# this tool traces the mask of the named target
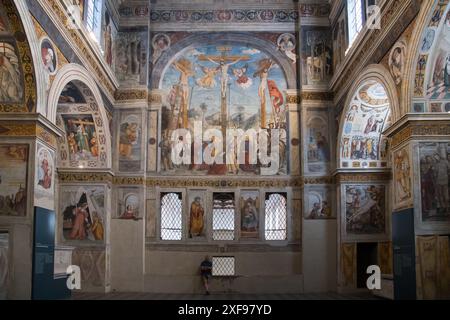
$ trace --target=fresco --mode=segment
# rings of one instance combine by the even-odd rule
[[[404,148],[394,153],[394,172],[395,194],[395,204],[397,208],[403,205],[408,203],[408,201],[412,199],[412,192],[411,167],[410,154],[408,148]]]
[[[390,72],[396,84],[399,85],[402,80],[404,70],[404,66],[406,62],[407,48],[407,44],[405,39],[400,39],[394,46],[390,53],[388,63]]]
[[[107,139],[105,134],[106,128],[97,104],[89,89],[82,84],[78,84],[65,91],[66,96],[75,98],[81,90],[89,103],[82,104],[74,103],[62,103],[58,104],[56,121],[57,126],[65,132],[64,136],[58,138],[58,166],[68,168],[96,168],[108,166]],[[81,88],[80,90],[74,88]]]
[[[422,221],[426,222],[441,221],[450,221],[450,201],[449,192],[450,170],[450,144],[446,142],[441,143],[437,142],[430,142],[428,143],[421,143],[419,146],[420,168]]]
[[[333,30],[333,66],[336,70],[345,59],[345,52],[347,47],[347,39],[346,14],[346,10],[342,10],[342,11],[339,17]]]
[[[281,35],[280,35],[277,40],[277,44],[280,51],[281,51],[295,64],[297,60],[297,56],[295,52],[296,46],[296,40],[294,35],[289,33],[285,33]]]
[[[303,72],[302,79],[304,85],[327,85],[333,74],[333,59],[331,35],[329,28],[314,27],[304,27],[302,30],[302,48],[301,52],[302,68]]]
[[[55,167],[55,156],[54,152],[38,142],[37,147],[36,166],[35,187],[34,192],[36,204],[41,207],[53,210],[54,200],[54,189]]]
[[[178,57],[167,69],[162,81],[162,87],[168,95],[162,110],[161,131],[162,141],[160,142],[162,171],[168,174],[184,174],[214,175],[259,174],[260,164],[250,163],[248,152],[250,142],[246,142],[246,164],[237,164],[236,155],[227,154],[233,161],[227,161],[228,165],[216,163],[212,165],[198,164],[175,166],[171,160],[172,146],[171,135],[175,129],[187,129],[193,132],[194,122],[200,123],[204,133],[208,129],[218,129],[225,138],[227,128],[244,130],[266,128],[271,129],[275,128],[286,129],[286,109],[285,99],[286,82],[284,74],[279,65],[263,52],[254,48],[235,45],[211,45],[188,50]],[[280,174],[286,173],[287,164],[286,149],[286,130],[280,136]],[[203,139],[202,144],[197,150],[205,150],[209,145],[212,156],[217,156],[213,139]]]
[[[0,216],[26,216],[27,204],[27,174],[29,147],[25,144],[0,144]]]
[[[427,26],[422,35],[422,39],[419,45],[419,54],[416,65],[414,95],[417,98],[425,98],[435,100],[450,100],[450,5],[447,0],[435,6],[435,7]],[[415,110],[413,112],[427,112],[427,110]]]
[[[387,140],[383,139],[382,134],[389,124],[390,107],[388,97],[382,85],[376,82],[370,81],[361,86],[353,98],[346,113],[342,130],[341,147],[341,167],[363,168],[386,167],[386,156]]]
[[[206,222],[207,221],[205,207],[205,197],[206,193],[202,191],[191,191],[189,195],[188,204],[189,202],[188,232],[188,236],[190,239],[201,238],[205,238],[207,233],[206,230],[207,229]]]
[[[60,194],[60,207],[63,223],[62,222],[63,239],[67,241],[100,242],[104,242],[106,216],[105,207],[105,188],[101,186],[62,186]]]
[[[62,118],[63,118],[67,136],[67,140],[69,148],[69,154],[70,160],[78,161],[81,160],[97,160],[99,154],[96,130],[92,115],[63,115]]]
[[[241,238],[259,238],[259,230],[260,208],[260,200],[258,191],[252,191],[241,191],[240,199],[241,221]]]
[[[429,43],[430,49],[432,46],[434,53],[434,59],[430,61],[432,64],[432,70],[428,75],[428,79],[427,97],[431,99],[450,99],[450,22],[450,17],[447,13],[446,19],[442,19],[443,25],[438,37],[437,36],[435,42],[432,41],[430,36],[430,41],[426,42],[427,36],[428,34],[425,35],[424,42]],[[428,29],[434,31],[436,29]]]
[[[386,197],[384,185],[349,185],[345,187],[345,229],[347,235],[367,235],[384,234],[386,231],[386,205],[385,201]]]
[[[122,114],[122,120],[120,124],[119,141],[119,171],[139,171],[141,166],[141,143],[142,139],[141,126],[141,118],[137,115]]]
[[[20,67],[20,60],[16,49],[14,43],[0,40],[0,102],[5,103],[14,103],[21,102],[24,94],[23,87],[23,79]]]
[[[307,116],[306,135],[307,157],[307,171],[313,173],[326,173],[328,169],[330,160],[330,142],[329,133],[328,114],[326,110],[322,111],[312,109],[308,109]]]
[[[156,63],[163,53],[169,49],[171,44],[171,40],[169,36],[165,34],[157,34],[155,35],[154,35],[151,42],[153,51],[152,60],[153,65]]]
[[[102,39],[103,37],[103,42],[102,46],[106,62],[111,68],[115,68],[114,61],[115,40],[117,36],[117,28],[113,21],[109,12],[108,8],[105,9],[103,24],[103,32]]]
[[[147,55],[146,51],[147,43],[146,39],[148,35],[145,33],[118,32],[113,53],[115,56],[114,60],[116,76],[122,85],[128,85],[145,84],[146,77]]]
[[[119,203],[117,216],[119,219],[132,220],[138,221],[136,220],[142,219],[140,215],[140,205],[139,190],[135,188],[124,188],[119,190]]]
[[[86,103],[86,101],[83,95],[76,85],[71,82],[65,86],[60,95],[58,103],[62,104],[65,103]]]
[[[12,112],[17,113],[34,112],[36,107],[37,92],[35,70],[31,51],[26,34],[14,1],[10,0],[2,0],[0,3],[0,112],[5,113]]]
[[[49,74],[55,74],[57,70],[57,54],[55,49],[53,45],[49,39],[47,38],[43,38],[41,42],[41,57],[44,68]]]
[[[328,219],[332,219],[336,217],[336,215],[332,207],[332,203],[331,192],[330,188],[321,186],[311,187],[307,188],[305,206],[306,204],[305,219],[313,220]]]

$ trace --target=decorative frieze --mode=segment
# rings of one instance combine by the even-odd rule
[[[449,121],[417,120],[413,122],[408,122],[399,129],[391,133],[392,140],[391,147],[395,149],[396,147],[409,140],[415,138],[424,138],[435,137],[450,136],[450,125]]]
[[[333,93],[331,92],[302,92],[301,95],[301,100],[306,101],[310,100],[319,101],[333,101],[334,97]]]
[[[135,100],[146,100],[148,95],[147,90],[117,90],[114,95],[116,102],[126,101]]]
[[[113,177],[111,173],[107,172],[58,172],[58,178],[61,183],[70,183],[89,182],[89,183],[93,182],[97,183],[102,182],[104,183],[109,182],[109,183],[113,182]]]
[[[355,173],[350,172],[346,172],[344,173],[338,173],[336,176],[336,183],[341,184],[339,183],[355,182],[362,183],[366,182],[383,181],[388,181],[392,179],[392,174],[389,172],[374,172],[370,173],[354,172]]]
[[[39,124],[35,122],[31,121],[0,121],[0,136],[11,136],[26,137],[36,137],[40,139],[50,145],[56,148],[56,137],[54,133],[50,132],[45,128]]]

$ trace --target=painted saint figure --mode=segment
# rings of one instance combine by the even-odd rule
[[[45,189],[50,189],[51,185],[52,175],[52,170],[51,163],[50,165],[46,156],[42,159],[42,160],[38,169],[38,185],[42,186]]]
[[[10,43],[0,42],[0,101],[5,102],[17,102],[22,98],[23,94],[23,87],[20,80],[19,62],[19,58],[16,54],[15,49]]]
[[[244,205],[243,211],[242,222],[242,230],[248,232],[256,232],[258,228],[258,216],[257,209],[254,203],[257,200],[248,199],[247,200]]]
[[[127,158],[131,158],[133,146],[137,144],[138,139],[139,135],[139,127],[137,123],[127,123],[129,122],[121,124],[120,130],[119,153],[121,157]]]
[[[87,228],[89,216],[89,211],[86,194],[83,194],[80,199],[78,205],[74,208],[72,212],[74,216],[72,220],[73,222],[72,228],[70,233],[69,238],[73,240],[82,240],[86,239],[87,235]]]
[[[221,94],[222,98],[226,98],[227,87],[228,83],[229,77],[228,71],[229,67],[239,62],[243,58],[239,58],[234,61],[227,64],[226,64],[224,60],[222,60],[218,63],[212,59],[208,57],[207,58],[208,60],[213,63],[217,65],[220,70],[221,74]]]
[[[191,238],[200,236],[203,234],[204,222],[204,210],[201,203],[201,198],[197,196],[194,200],[191,205],[190,212],[190,220],[189,235]]]
[[[109,15],[108,12],[105,12],[105,18],[104,39],[104,48],[105,54],[104,52],[105,59],[108,65],[112,67],[113,57],[113,37],[112,33],[111,20]]]

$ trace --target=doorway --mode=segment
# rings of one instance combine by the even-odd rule
[[[8,290],[9,266],[9,233],[5,231],[0,231],[0,300],[4,300],[7,298]]]
[[[369,276],[366,271],[369,266],[373,265],[377,265],[377,247],[378,247],[377,243],[358,243],[357,246],[357,288],[367,288],[366,282]]]

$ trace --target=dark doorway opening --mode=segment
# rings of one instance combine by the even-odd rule
[[[366,284],[367,280],[370,275],[366,272],[368,267],[372,265],[377,265],[377,247],[378,247],[377,243],[358,243],[357,246],[357,288],[367,288]]]

